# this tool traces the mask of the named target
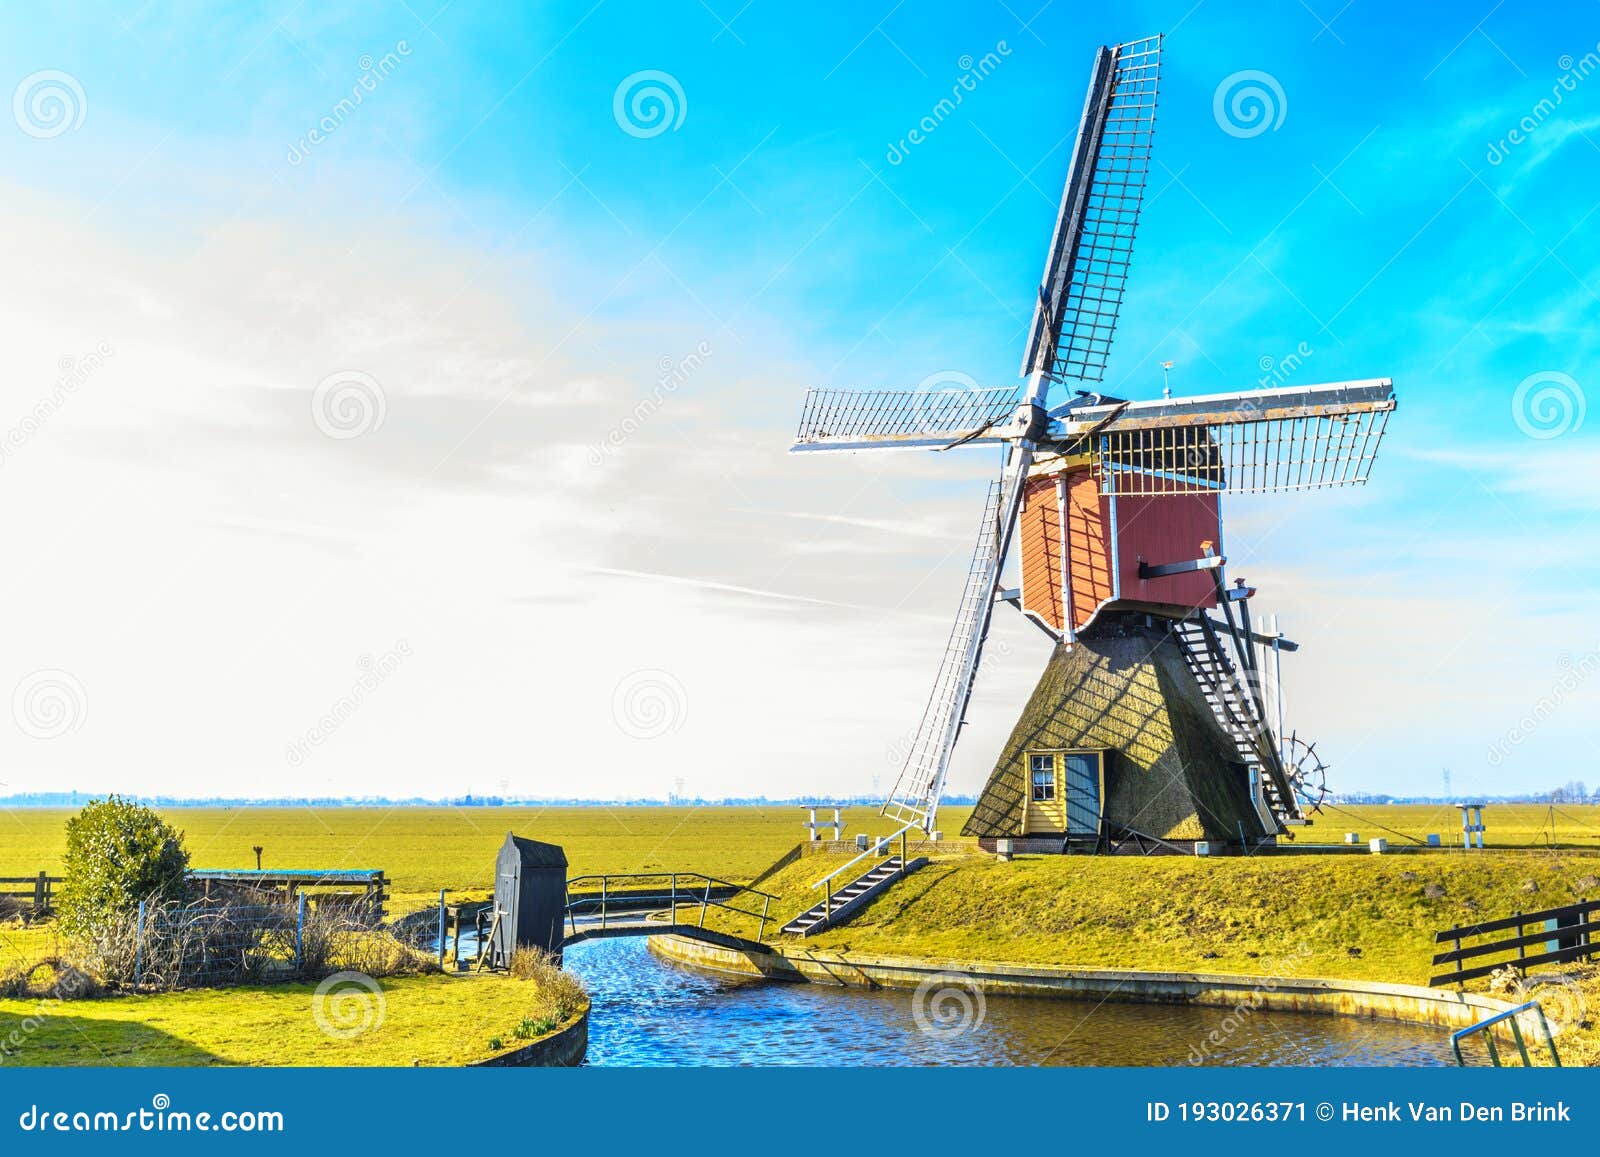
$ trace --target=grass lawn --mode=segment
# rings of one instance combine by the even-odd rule
[[[184,833],[195,867],[254,867],[253,845],[263,845],[266,866],[318,868],[382,867],[394,882],[396,892],[416,899],[442,888],[454,891],[481,890],[491,886],[494,855],[507,830],[564,846],[574,875],[671,870],[702,872],[737,881],[749,880],[803,837],[801,808],[786,805],[769,807],[639,808],[171,808],[165,816]],[[1453,806],[1361,806],[1319,816],[1314,826],[1298,830],[1298,842],[1340,842],[1347,829],[1402,842],[1397,832],[1420,837],[1435,831],[1448,843],[1459,840],[1459,814]],[[59,871],[66,809],[18,809],[0,814],[0,877]],[[1547,843],[1549,810],[1541,805],[1491,805],[1485,812],[1490,846],[1527,847]],[[1600,847],[1600,806],[1560,805],[1554,818],[1556,839],[1566,846]],[[869,807],[847,810],[848,835],[888,832],[888,824]],[[950,837],[958,833],[971,808],[950,806],[941,812],[940,825]]]
[[[805,836],[800,807],[388,808],[186,808],[165,810],[164,817],[184,833],[194,867],[255,867],[253,845],[262,845],[267,868],[380,868],[387,872],[397,892],[418,897],[442,888],[457,892],[492,887],[494,857],[508,830],[565,847],[572,875],[670,870],[701,872],[741,882],[756,875]],[[25,876],[44,870],[59,874],[66,809],[18,809],[0,814],[0,876]],[[847,812],[848,834],[889,830],[873,808],[857,808]],[[952,807],[942,821],[954,833],[971,809]]]
[[[1583,852],[1560,855],[1486,852],[1386,856],[1229,857],[1206,860],[1182,857],[1023,857],[1005,864],[983,855],[937,860],[892,889],[843,927],[796,943],[811,947],[948,958],[1079,966],[1358,978],[1426,984],[1437,930],[1515,911],[1558,906],[1585,895],[1600,899],[1600,856]],[[810,885],[844,860],[807,856],[761,885],[781,898],[771,907],[778,925],[822,898]],[[754,935],[755,923],[719,912],[707,922],[744,935]],[[1423,894],[1430,885],[1444,889],[1440,899]]]
[[[343,1003],[329,1003],[334,1027],[370,1026],[346,1039],[323,1031],[318,1019],[314,984],[297,984],[118,997],[62,1003],[0,999],[0,1042],[18,1033],[10,1057],[0,1056],[0,1066],[260,1065],[369,1066],[457,1065],[491,1056],[490,1039],[499,1035],[507,1048],[524,1043],[512,1036],[523,1017],[537,1014],[536,991],[530,983],[501,976],[452,977],[433,975],[384,979],[381,983],[381,1000],[359,989]]]

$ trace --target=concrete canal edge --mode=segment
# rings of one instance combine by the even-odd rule
[[[582,1064],[587,1052],[589,1015],[591,1010],[586,1007],[573,1021],[542,1038],[486,1059],[469,1063],[466,1067],[576,1067]]]
[[[725,947],[668,935],[649,938],[648,949],[659,958],[698,969],[770,979],[872,988],[915,988],[931,977],[955,975],[978,981],[986,994],[1142,1003],[1176,1003],[1239,1009],[1312,1012],[1426,1024],[1452,1030],[1468,1026],[1514,1006],[1507,1002],[1478,994],[1372,981],[1106,969],[1086,969],[980,961],[918,958],[770,946]]]

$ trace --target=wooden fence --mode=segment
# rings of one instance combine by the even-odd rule
[[[1583,900],[1571,905],[1509,916],[1436,932],[1435,943],[1454,945],[1450,950],[1439,952],[1432,959],[1432,965],[1453,965],[1453,970],[1430,977],[1429,986],[1456,984],[1485,976],[1509,965],[1521,970],[1538,965],[1567,963],[1600,954],[1599,923],[1595,918],[1600,902]],[[1496,939],[1483,939],[1497,933],[1508,933]]]
[[[54,887],[62,882],[62,878],[50,876],[41,870],[35,877],[0,877],[0,898],[14,898],[30,903],[35,913],[43,914],[52,910]]]

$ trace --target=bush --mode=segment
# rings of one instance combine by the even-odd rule
[[[588,999],[587,990],[578,977],[562,968],[553,955],[538,948],[524,947],[516,950],[509,963],[509,973],[514,979],[531,982],[535,990],[535,1004],[540,1016],[532,1019],[548,1021],[552,1027],[565,1021],[586,1006]]]
[[[357,971],[374,978],[437,971],[437,961],[433,955],[419,950],[387,929],[375,928],[363,914],[316,902],[308,907],[301,938],[300,973],[307,977],[318,977],[341,971]]]
[[[114,797],[91,803],[67,822],[63,882],[58,897],[61,927],[70,937],[94,939],[124,921],[128,913],[147,900],[170,901],[184,898],[189,853],[183,848],[183,836],[151,809]]]

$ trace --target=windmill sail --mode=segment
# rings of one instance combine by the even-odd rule
[[[1099,49],[1049,252],[1021,372],[1025,376],[1038,373],[1051,380],[1102,381],[1125,289],[1151,150],[1158,91],[1161,36]]]
[[[1071,409],[1071,429],[1093,438],[1102,493],[1133,496],[1205,493],[1268,493],[1360,484],[1366,481],[1396,401],[1391,380],[1375,380]]]
[[[958,443],[989,444],[1009,441],[1009,423],[1019,403],[1016,387],[988,388],[961,385],[954,388],[911,391],[877,391],[809,390],[792,451],[883,449],[942,449]]]
[[[1021,447],[1014,452],[1006,476],[991,485],[958,612],[925,710],[897,782],[880,812],[896,822],[932,831],[952,754],[959,737],[992,616],[1001,569],[1015,524],[1031,452]]]

